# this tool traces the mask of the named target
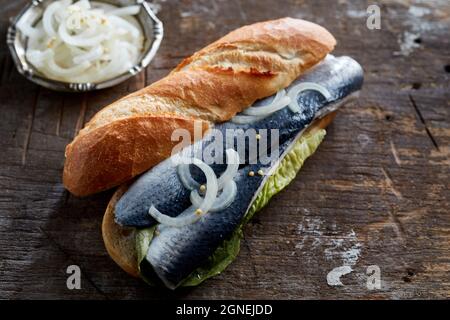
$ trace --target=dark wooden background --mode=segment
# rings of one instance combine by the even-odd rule
[[[112,89],[85,94],[66,94],[53,92],[28,82],[16,72],[4,40],[0,44],[0,298],[15,299],[46,298],[132,299],[139,298],[259,298],[277,299],[342,298],[398,299],[450,297],[450,89],[450,6],[448,1],[325,1],[221,0],[161,1],[159,16],[165,24],[165,36],[159,52],[147,71]],[[164,76],[183,58],[231,30],[245,24],[284,16],[291,16],[311,20],[326,26],[338,39],[336,55],[351,55],[365,67],[366,79],[361,98],[355,105],[343,108],[329,129],[327,137],[317,153],[308,161],[295,181],[272,201],[246,228],[240,256],[224,273],[198,287],[174,292],[151,288],[127,275],[112,262],[104,249],[100,229],[102,216],[112,191],[81,199],[70,196],[61,183],[65,145],[71,141],[77,131],[103,106]],[[0,0],[0,35],[6,35],[9,17],[14,16],[26,1]],[[341,279],[345,286],[331,288],[325,279],[330,270],[345,264],[351,265],[354,271]],[[369,30],[366,26],[366,7],[374,2],[381,7],[382,30]],[[66,267],[72,264],[80,266],[82,273],[82,289],[70,291],[66,286]],[[369,265],[378,265],[381,270],[382,288],[371,291],[366,288],[366,270]]]

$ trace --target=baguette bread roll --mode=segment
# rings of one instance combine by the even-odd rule
[[[201,121],[203,132],[216,123],[227,121],[257,100],[274,94],[281,89],[286,87],[306,70],[321,61],[334,47],[336,42],[333,36],[321,26],[300,19],[284,18],[276,20],[258,23],[237,29],[186,59],[167,76],[151,85],[125,97],[99,111],[86,125],[66,148],[66,158],[63,177],[64,186],[74,195],[83,196],[102,191],[118,185],[147,170],[171,155],[172,148],[179,142],[170,140],[173,130],[177,128],[188,129],[193,137],[194,121]]]

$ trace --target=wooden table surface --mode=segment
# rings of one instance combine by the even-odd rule
[[[121,299],[188,298],[265,298],[272,299],[347,298],[392,299],[450,298],[450,42],[450,6],[448,1],[376,1],[381,8],[381,30],[369,30],[366,26],[366,9],[373,1],[353,1],[193,0],[161,0],[159,16],[165,24],[165,36],[158,54],[145,72],[114,88],[85,94],[64,94],[41,88],[20,76],[15,69],[4,40],[0,45],[0,299],[56,298]],[[302,18],[316,22],[328,28],[338,40],[336,55],[351,55],[365,68],[365,83],[360,100],[356,104],[342,108],[318,151],[305,165],[293,183],[269,203],[246,228],[239,257],[225,272],[196,288],[173,291],[152,288],[126,274],[110,260],[103,246],[100,228],[103,213],[112,191],[85,198],[75,198],[66,191],[61,182],[65,145],[71,141],[77,131],[103,106],[164,76],[184,58],[229,31],[242,25],[283,16]],[[0,34],[5,35],[9,17],[14,16],[27,1],[0,0]],[[82,290],[68,290],[66,268],[74,263],[82,270]],[[354,271],[340,278],[344,286],[327,285],[327,274],[335,267],[350,265]],[[367,267],[377,265],[381,272],[381,289],[367,289]]]

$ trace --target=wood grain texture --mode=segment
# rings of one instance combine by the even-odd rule
[[[145,72],[114,88],[87,94],[62,94],[40,88],[21,77],[15,70],[4,41],[0,42],[0,147],[0,299],[58,298],[119,299],[194,298],[284,298],[288,299],[333,298],[407,299],[416,298],[450,298],[450,107],[449,44],[450,8],[448,1],[380,1],[382,30],[367,30],[365,10],[371,1],[295,1],[245,0],[157,1],[162,9],[159,15],[165,24],[165,36],[158,54]],[[366,79],[361,98],[356,104],[344,107],[328,130],[327,137],[317,153],[306,163],[296,180],[270,203],[245,229],[245,236],[238,259],[222,274],[198,287],[174,292],[151,288],[124,273],[109,258],[102,243],[100,225],[111,191],[83,199],[74,198],[65,191],[61,182],[65,146],[79,129],[103,106],[164,76],[184,58],[227,32],[244,24],[284,16],[302,18],[322,24],[338,38],[336,55],[351,55],[365,67]],[[0,0],[0,33],[5,34],[9,19],[27,2]],[[67,290],[65,269],[72,264],[80,265],[83,277],[81,290]],[[354,271],[342,278],[343,287],[330,287],[325,278],[331,270],[344,264],[351,264]],[[378,265],[381,270],[382,288],[371,292],[366,286],[366,270],[369,265]]]

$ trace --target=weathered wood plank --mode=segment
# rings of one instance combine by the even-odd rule
[[[14,69],[5,44],[0,42],[0,135],[0,298],[89,298],[96,299],[119,298],[129,299],[188,298],[448,298],[450,294],[450,121],[450,79],[449,72],[450,40],[448,36],[450,7],[447,1],[381,1],[382,30],[367,30],[365,11],[370,1],[284,1],[254,0],[176,1],[156,1],[163,7],[159,15],[165,23],[165,37],[157,56],[145,72],[114,88],[86,94],[57,93],[38,87],[22,78]],[[281,193],[247,226],[239,257],[224,273],[196,288],[172,292],[147,287],[143,282],[129,277],[110,260],[103,246],[100,229],[102,215],[112,191],[82,199],[71,196],[64,190],[61,180],[65,146],[82,126],[103,106],[164,76],[183,58],[229,31],[244,24],[287,15],[316,21],[331,30],[338,40],[336,55],[351,55],[363,65],[366,73],[365,84],[360,100],[353,105],[342,108],[319,150],[305,165],[297,179]],[[69,291],[66,287],[66,267],[71,264],[80,265],[83,274],[82,290]],[[15,14],[26,1],[1,1],[0,32],[5,34],[9,17]],[[344,287],[330,287],[325,277],[333,268],[351,264],[354,271],[342,278]],[[366,270],[369,265],[377,265],[381,268],[382,288],[371,292],[366,286]]]

